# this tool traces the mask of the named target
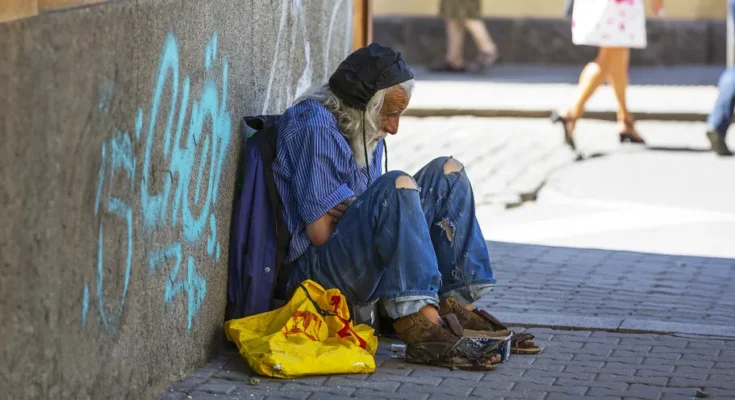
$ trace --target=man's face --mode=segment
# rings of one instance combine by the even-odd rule
[[[398,132],[400,117],[407,107],[409,103],[410,97],[406,91],[399,86],[387,92],[384,101],[381,111],[381,119],[380,130],[394,135]]]

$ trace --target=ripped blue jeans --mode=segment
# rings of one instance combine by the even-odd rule
[[[470,183],[463,168],[458,172],[445,173],[445,165],[451,158],[439,158],[429,163],[413,177],[418,189],[396,187],[396,179],[407,174],[397,171],[392,171],[381,176],[349,206],[326,244],[320,247],[313,246],[284,270],[279,280],[278,292],[287,299],[304,279],[312,279],[326,288],[339,288],[351,304],[368,303],[379,299],[383,302],[388,315],[395,319],[417,312],[426,305],[437,305],[440,298],[455,297],[464,305],[473,303],[493,289],[495,282],[487,247],[475,215],[474,198]]]

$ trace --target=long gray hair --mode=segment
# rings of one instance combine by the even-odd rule
[[[387,93],[399,87],[411,96],[414,86],[414,80],[410,80],[386,89],[378,90],[368,103],[364,112],[348,106],[338,97],[333,93],[327,84],[316,86],[309,90],[296,100],[294,105],[306,100],[314,100],[329,110],[336,118],[342,134],[348,141],[353,152],[357,165],[362,168],[366,168],[368,164],[373,162],[373,155],[378,142],[373,140],[380,136],[385,137],[385,133],[380,129],[381,117],[380,113]]]

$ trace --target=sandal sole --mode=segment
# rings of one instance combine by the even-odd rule
[[[494,363],[490,363],[490,356],[497,354],[491,350],[483,351],[475,353],[477,357],[468,358],[467,353],[458,349],[459,343],[453,345],[448,343],[432,342],[411,345],[407,345],[406,350],[406,361],[411,363],[429,365],[461,370],[478,371],[490,371],[496,369],[500,362]]]
[[[537,347],[533,347],[535,348],[511,348],[511,352],[512,354],[523,355],[535,355],[540,354],[542,350]]]
[[[483,366],[476,365],[472,363],[454,363],[439,361],[411,360],[407,358],[406,361],[415,364],[426,365],[445,368],[453,370],[472,371],[495,371],[498,367],[499,363],[491,364]]]

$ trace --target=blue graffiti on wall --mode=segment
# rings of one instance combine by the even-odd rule
[[[164,229],[170,232],[181,230],[182,237],[152,248],[144,241],[148,264],[147,273],[153,275],[169,262],[173,262],[170,274],[165,279],[164,304],[169,305],[178,295],[187,295],[187,329],[191,330],[193,318],[201,308],[206,294],[207,282],[197,271],[195,257],[186,254],[187,245],[203,246],[206,240],[206,252],[210,259],[220,261],[221,246],[217,239],[217,221],[215,213],[222,169],[230,142],[231,118],[227,110],[227,88],[228,64],[226,58],[221,61],[221,82],[216,82],[210,73],[217,60],[217,37],[216,32],[205,47],[204,56],[205,75],[199,97],[190,99],[191,80],[188,75],[180,79],[178,43],[173,33],[167,36],[161,54],[156,82],[147,119],[141,108],[137,110],[133,137],[126,132],[117,131],[102,145],[94,212],[99,224],[96,270],[97,274],[96,285],[97,308],[102,325],[109,330],[116,329],[123,311],[130,281],[134,251],[134,220],[142,219],[143,239],[149,238],[156,230]],[[104,293],[105,271],[105,239],[103,231],[102,211],[106,212],[105,225],[124,226],[126,233],[126,253],[123,270],[122,293],[114,299]],[[111,194],[121,192],[121,186],[114,181],[123,175],[130,184],[126,188],[133,196],[139,191],[139,209],[134,209],[129,202]],[[82,298],[82,324],[86,325],[89,311],[90,285],[85,281]],[[167,165],[161,189],[151,189],[155,173],[154,165]],[[138,160],[133,149],[134,142],[143,144],[142,170],[137,171]],[[163,130],[159,124],[160,112],[166,112]],[[170,104],[161,104],[166,94]],[[109,99],[101,99],[99,109],[105,109],[102,104]],[[124,222],[111,221],[112,216]],[[162,146],[154,148],[157,142]]]

